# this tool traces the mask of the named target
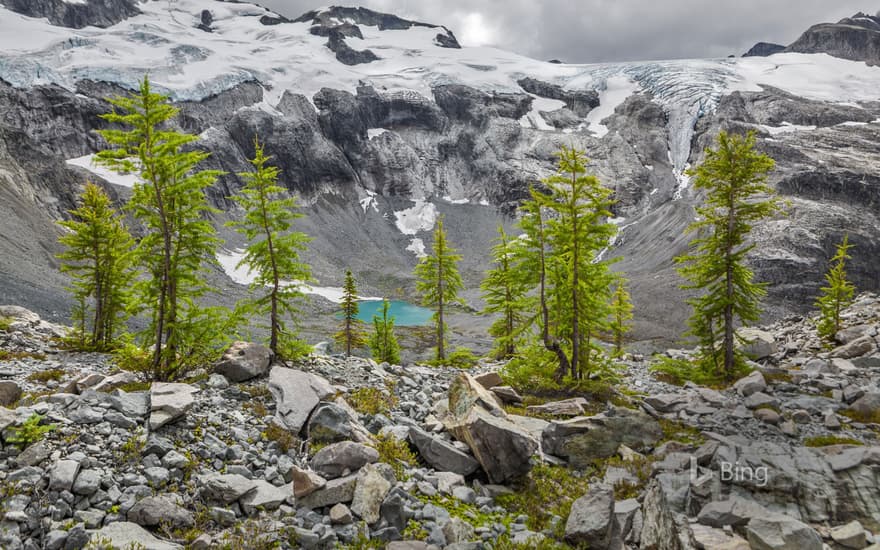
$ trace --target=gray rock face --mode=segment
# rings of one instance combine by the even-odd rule
[[[271,356],[270,350],[262,345],[245,342],[235,342],[224,354],[222,358],[214,367],[214,371],[224,376],[231,382],[240,382],[264,375],[268,372]]]
[[[54,25],[75,28],[82,28],[88,26],[107,27],[140,13],[138,9],[136,0],[89,0],[82,2],[66,2],[62,0],[4,0],[3,4],[15,11],[31,17],[40,18],[47,18]]]
[[[134,523],[128,522],[114,522],[103,527],[95,533],[96,537],[106,539],[113,547],[120,548],[132,547],[143,548],[146,550],[183,550],[182,546],[176,544],[163,541],[154,536],[142,527]]]
[[[424,460],[438,471],[445,471],[454,472],[461,475],[470,475],[479,467],[479,463],[471,456],[461,451],[450,443],[438,437],[434,437],[417,427],[410,427],[409,435],[411,440]]]
[[[787,47],[779,44],[764,42],[758,42],[743,55],[743,57],[766,57],[785,50]]]
[[[768,514],[761,517],[756,517],[749,521],[746,529],[749,543],[754,550],[821,550],[823,546],[821,538],[812,528],[797,520],[788,516],[773,514]]]
[[[599,106],[599,96],[597,92],[593,90],[573,91],[565,90],[560,86],[543,82],[529,77],[518,80],[517,82],[524,91],[545,98],[564,101],[567,107],[579,117],[586,117],[593,108]]]
[[[614,514],[614,500],[613,489],[606,485],[596,485],[591,487],[587,493],[572,504],[571,511],[565,526],[565,539],[574,544],[585,543],[593,548],[609,548],[616,518]]]
[[[297,18],[294,22],[309,22],[313,24],[311,33],[323,36],[330,30],[359,25],[376,26],[380,30],[405,30],[414,27],[422,27],[440,30],[435,39],[436,46],[450,48],[461,48],[453,33],[444,27],[404,19],[392,14],[383,13],[361,7],[347,7],[335,6],[324,10],[310,11]],[[340,24],[341,21],[351,21],[351,24]]]
[[[300,432],[312,411],[321,399],[332,396],[335,392],[327,381],[313,374],[283,367],[275,367],[271,368],[268,387],[276,403],[276,418],[279,423],[296,434]]]
[[[880,64],[880,18],[859,13],[850,18],[845,18],[834,24],[830,23],[824,23],[812,26],[795,41],[787,47],[786,51],[802,53],[826,53],[833,56],[858,61],[864,61],[871,65]]]
[[[336,478],[355,471],[368,464],[376,462],[380,455],[374,448],[361,444],[348,441],[344,441],[326,446],[317,452],[311,459],[311,466],[316,472],[329,479]]]

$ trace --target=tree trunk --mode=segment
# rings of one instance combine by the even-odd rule
[[[571,266],[572,286],[572,348],[571,371],[573,377],[580,377],[580,372],[578,367],[580,350],[579,303],[579,248],[578,229],[577,206],[577,199],[575,191],[576,179],[576,175],[573,171],[572,176],[572,196],[570,205],[572,221],[572,262]]]
[[[731,182],[731,191],[729,197],[727,240],[725,253],[726,269],[726,302],[724,310],[724,334],[723,338],[724,354],[724,368],[726,377],[729,381],[733,377],[734,363],[734,338],[733,315],[733,306],[732,302],[734,293],[733,284],[733,263],[732,256],[733,250],[732,235],[735,227],[736,215],[733,190],[733,186]]]

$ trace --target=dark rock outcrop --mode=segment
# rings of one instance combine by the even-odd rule
[[[1,3],[10,9],[27,16],[37,18],[46,18],[54,25],[72,28],[82,28],[87,26],[108,27],[141,13],[137,6],[137,0],[88,0],[82,3],[73,3],[62,0],[3,0]]]
[[[787,47],[785,51],[804,53],[826,53],[833,56],[856,61],[863,61],[870,65],[880,64],[880,18],[862,13],[858,13],[851,17],[843,19],[836,23],[822,23],[811,27],[794,42]]]
[[[452,48],[460,48],[458,41],[450,30],[441,26],[404,19],[392,14],[378,12],[362,7],[347,7],[335,6],[326,9],[310,11],[297,18],[294,22],[311,22],[313,26],[310,32],[322,36],[330,29],[336,29],[341,26],[362,25],[378,27],[379,30],[405,30],[415,27],[422,27],[442,30],[435,38],[435,44],[441,47]],[[320,30],[315,27],[320,27],[328,30]],[[339,21],[352,22],[340,24]]]
[[[783,45],[765,42],[758,42],[742,55],[745,57],[766,57],[783,51],[787,48]]]
[[[343,34],[335,29],[330,29],[328,34],[329,39],[326,45],[329,49],[335,53],[337,60],[346,65],[355,65],[369,63],[380,59],[377,55],[370,50],[355,50],[348,45]]]
[[[527,92],[541,97],[563,101],[565,102],[567,108],[574,112],[580,117],[585,117],[591,110],[599,105],[599,98],[598,93],[594,90],[582,90],[574,91],[564,90],[561,86],[544,82],[533,78],[527,77],[517,81],[521,88]]]

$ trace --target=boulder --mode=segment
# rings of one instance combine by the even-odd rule
[[[475,531],[473,526],[469,523],[458,517],[453,517],[442,526],[442,531],[448,545],[446,548],[460,548],[463,550],[468,547],[459,545],[475,539]],[[475,546],[481,548],[483,545]]]
[[[305,470],[295,466],[291,470],[294,497],[299,498],[304,497],[325,486],[327,482],[323,477],[310,470]]]
[[[764,514],[750,520],[746,528],[748,542],[753,550],[823,550],[822,539],[812,528],[798,520],[782,514]]]
[[[155,537],[142,527],[132,522],[114,522],[108,524],[94,533],[93,537],[97,540],[107,539],[106,541],[112,548],[139,548],[145,550],[181,550],[184,548],[180,545],[163,541]]]
[[[175,495],[160,495],[158,496],[150,496],[140,500],[130,509],[127,516],[128,520],[144,527],[156,527],[166,524],[173,528],[185,528],[192,527],[195,523],[193,514],[181,505],[179,497]]]
[[[4,406],[0,406],[0,432],[5,430],[16,422],[17,418],[16,411],[9,409]]]
[[[378,461],[379,453],[373,448],[366,445],[349,441],[345,441],[329,445],[318,451],[311,459],[311,467],[318,473],[328,479],[336,478],[358,470],[365,465]]]
[[[13,381],[5,380],[0,382],[0,406],[6,407],[14,404],[22,397],[22,391],[18,384]]]
[[[279,424],[297,434],[301,431],[313,409],[317,406],[320,401],[335,394],[334,388],[324,379],[316,375],[284,367],[275,366],[271,369],[269,377],[268,387],[276,403],[276,420]]]
[[[647,550],[682,550],[678,535],[678,529],[675,523],[669,500],[657,476],[651,482],[646,491],[642,505],[643,523],[641,534],[640,548]]]
[[[733,497],[723,501],[710,501],[699,512],[697,519],[700,524],[718,528],[729,526],[737,527],[745,525],[754,517],[760,517],[768,512],[765,508],[753,501],[739,497]]]
[[[768,387],[763,374],[757,370],[738,380],[733,386],[741,396],[748,397],[755,393],[762,392]]]
[[[469,475],[478,469],[479,464],[474,457],[458,449],[454,445],[439,437],[435,437],[421,429],[413,426],[409,428],[410,439],[423,459],[436,470],[454,472],[463,476]]]
[[[226,351],[219,362],[214,366],[214,371],[226,377],[230,382],[242,382],[256,377],[265,375],[268,371],[271,360],[271,351],[265,346],[258,344],[238,341],[232,344]]]
[[[848,343],[834,349],[831,353],[831,357],[838,357],[846,359],[851,359],[871,354],[878,349],[874,337],[868,336],[862,336]]]
[[[256,490],[257,486],[256,481],[248,479],[240,474],[211,474],[201,479],[203,496],[208,500],[225,504],[229,504],[235,502],[249,493]]]
[[[614,497],[613,490],[609,485],[599,484],[591,487],[585,495],[579,498],[572,504],[570,513],[565,526],[565,540],[575,545],[586,543],[591,548],[609,548],[616,521],[614,513]]]
[[[768,357],[777,352],[777,347],[774,335],[766,331],[754,328],[742,328],[737,331],[738,338],[737,341],[741,347],[741,351],[748,357],[754,360],[760,360]]]
[[[351,475],[334,479],[328,481],[325,486],[298,500],[297,505],[299,507],[310,509],[320,508],[334,505],[338,503],[351,502],[354,496],[358,477],[355,473]]]
[[[396,482],[393,470],[389,465],[382,463],[365,465],[358,474],[355,490],[352,500],[351,510],[368,524],[374,524],[380,520],[380,508],[387,494]]]
[[[473,377],[466,373],[462,373],[453,380],[448,391],[448,406],[450,415],[460,417],[466,415],[474,406],[478,406],[495,415],[502,417],[507,416],[499,400],[490,390],[484,387]]]
[[[243,510],[246,514],[251,515],[264,510],[269,511],[278,509],[280,505],[286,501],[292,496],[292,492],[289,486],[278,487],[264,480],[255,480],[255,488],[243,496],[240,501]]]
[[[529,406],[527,410],[534,413],[547,414],[557,416],[576,416],[584,414],[584,408],[587,404],[587,400],[581,397],[578,397],[564,400],[545,403],[541,405]]]
[[[517,405],[522,404],[522,398],[515,389],[510,386],[495,386],[490,389],[503,403]]]
[[[880,419],[880,392],[869,392],[856,400],[849,406],[849,410],[856,414],[858,417],[868,419],[872,418],[876,419]]]
[[[504,382],[498,371],[491,371],[485,373],[479,374],[473,377],[476,382],[480,384],[483,388],[488,389],[499,386],[503,386]]]
[[[845,525],[833,528],[830,532],[831,539],[836,543],[845,548],[852,549],[864,549],[867,545],[867,539],[865,530],[859,521],[853,521]]]
[[[73,460],[59,460],[54,464],[49,473],[49,489],[59,491],[70,491],[80,470],[80,462]]]
[[[180,383],[153,382],[150,391],[150,411],[149,426],[151,431],[157,430],[163,426],[183,416],[192,406],[194,402],[194,394],[198,392],[198,388],[188,384]]]
[[[329,515],[331,524],[338,525],[344,525],[351,524],[353,521],[351,510],[344,504],[338,503],[330,508]]]
[[[356,412],[347,405],[341,397],[336,403],[320,402],[310,416],[307,426],[307,436],[310,440],[325,443],[330,443],[348,440],[364,443],[372,440],[368,430],[359,423]]]
[[[685,406],[686,402],[686,398],[684,395],[675,393],[676,394],[659,394],[646,396],[643,400],[646,405],[661,413],[665,413],[674,412]]]
[[[596,459],[608,458],[617,453],[618,448],[622,445],[640,452],[649,449],[663,437],[663,432],[658,422],[643,412],[621,407],[612,407],[609,411],[590,417],[582,417],[561,421],[552,421],[542,432],[542,447],[544,452],[565,458],[575,467],[586,467]]]

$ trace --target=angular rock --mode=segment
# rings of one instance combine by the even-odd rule
[[[584,414],[584,408],[587,404],[586,399],[579,397],[564,400],[545,403],[541,405],[529,406],[527,410],[534,413],[546,414],[562,416],[578,416]]]
[[[348,472],[355,472],[366,464],[377,462],[380,454],[373,448],[362,444],[349,441],[337,442],[319,450],[311,459],[311,467],[317,472],[328,479],[337,478],[344,475]]]
[[[763,375],[761,372],[756,370],[736,382],[733,387],[744,397],[748,397],[758,392],[762,392],[767,388],[767,384]]]
[[[181,505],[179,497],[175,495],[160,495],[147,497],[138,501],[129,511],[127,517],[129,521],[145,527],[157,527],[163,524],[167,524],[174,528],[185,528],[192,527],[195,523],[193,514]]]
[[[257,486],[256,482],[238,474],[211,474],[202,478],[202,494],[209,500],[225,504],[229,504],[238,500],[251,492],[256,490]]]
[[[424,460],[436,470],[454,472],[463,476],[470,475],[479,467],[479,463],[470,455],[459,450],[455,446],[439,437],[435,437],[416,427],[409,427],[410,439]]]
[[[338,503],[351,502],[354,496],[357,483],[357,475],[353,474],[348,476],[329,480],[324,487],[298,500],[297,506],[309,509],[320,508],[333,505]]]
[[[877,345],[873,337],[869,336],[863,336],[836,348],[831,353],[832,357],[838,357],[846,359],[851,359],[871,354],[877,350]]]
[[[22,395],[22,390],[16,382],[7,380],[0,381],[0,406],[6,407],[12,405],[18,401]]]
[[[750,520],[746,527],[747,539],[752,549],[757,550],[822,550],[823,546],[821,538],[811,527],[789,516],[778,514],[765,514]]]
[[[846,548],[857,549],[864,549],[867,545],[867,540],[865,530],[859,521],[853,521],[845,525],[833,528],[829,533],[833,541]]]
[[[265,375],[268,371],[271,359],[271,351],[265,346],[258,344],[238,341],[232,344],[226,351],[221,359],[214,367],[214,372],[223,375],[232,383],[241,382]]]
[[[476,382],[480,384],[483,388],[488,389],[499,386],[503,386],[504,382],[498,371],[492,371],[480,374],[473,377]]]
[[[240,500],[243,511],[248,515],[252,515],[257,512],[263,510],[269,511],[278,509],[292,494],[291,490],[289,486],[278,487],[264,480],[255,480],[255,489],[245,494]]]
[[[445,548],[466,550],[462,544],[475,538],[475,530],[471,524],[457,517],[452,517],[448,522],[444,524],[442,528],[443,534],[448,544]]]
[[[503,403],[518,405],[522,403],[522,398],[515,389],[510,386],[495,386],[490,389]]]
[[[333,403],[321,403],[316,406],[309,419],[307,429],[307,436],[311,440],[323,443],[333,443],[352,439],[354,432],[353,424],[356,420],[352,419],[348,412],[343,408]]]
[[[365,465],[358,474],[356,488],[352,499],[351,510],[368,524],[374,524],[380,520],[380,508],[387,494],[396,482],[393,470],[389,465],[382,463]]]
[[[276,403],[276,420],[283,426],[297,434],[301,431],[313,409],[318,405],[319,401],[335,394],[335,390],[326,380],[316,375],[284,367],[275,366],[271,369],[269,377],[268,387]]]
[[[70,491],[80,470],[80,462],[72,460],[59,460],[54,464],[49,473],[49,489],[59,491]]]
[[[648,487],[642,504],[643,522],[641,537],[640,548],[647,550],[681,550],[681,545],[678,538],[678,531],[668,499],[658,477],[655,477]]]
[[[450,386],[448,393],[449,397],[448,402],[450,414],[455,417],[461,417],[467,414],[473,407],[478,406],[496,416],[502,417],[507,416],[499,400],[493,393],[483,386],[473,377],[466,373],[462,373],[454,379]]]
[[[682,394],[658,394],[647,396],[643,400],[646,404],[658,412],[665,413],[674,412],[685,405],[686,399]]]
[[[756,502],[739,497],[733,497],[723,501],[710,501],[699,512],[697,519],[700,524],[718,528],[729,526],[738,527],[747,524],[751,519],[768,513],[766,509]]]
[[[194,402],[194,394],[198,392],[198,388],[188,384],[175,383],[153,382],[150,391],[150,417],[149,422],[150,430],[154,431],[169,423],[182,417],[192,406]]]
[[[762,392],[756,392],[745,398],[744,403],[745,406],[750,409],[757,409],[763,407],[778,407],[779,403],[775,397]]]
[[[92,536],[98,540],[106,539],[113,548],[141,548],[144,550],[183,550],[182,546],[176,544],[163,541],[155,537],[142,527],[132,522],[112,522],[97,531]]]
[[[777,352],[777,347],[773,333],[754,328],[742,328],[737,331],[737,335],[739,336],[738,343],[740,343],[742,352],[748,357],[754,360],[760,360],[768,357]]]
[[[880,419],[880,392],[869,392],[858,399],[849,406],[849,410],[857,414],[860,418],[869,419],[873,418]]]
[[[99,472],[95,470],[88,469],[86,470],[81,470],[77,476],[72,488],[72,492],[76,495],[90,496],[97,492],[101,484],[101,476]]]
[[[577,499],[572,505],[571,510],[565,526],[565,540],[575,545],[585,543],[591,548],[609,548],[616,521],[614,513],[614,495],[613,490],[609,485],[599,484],[591,487],[585,495]]]
[[[323,477],[310,470],[305,470],[295,466],[291,470],[292,477],[293,493],[296,498],[304,497],[325,486],[327,482]]]
[[[331,507],[329,512],[329,516],[332,524],[337,524],[346,525],[352,523],[353,519],[351,511],[345,504],[338,503]]]

